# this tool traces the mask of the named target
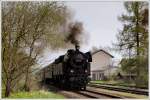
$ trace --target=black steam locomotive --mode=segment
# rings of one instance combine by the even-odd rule
[[[51,81],[56,84],[65,88],[82,89],[86,90],[86,86],[90,79],[89,77],[90,75],[90,62],[92,62],[91,52],[84,53],[79,51],[79,46],[76,45],[76,50],[70,49],[68,50],[66,54],[61,56],[55,60],[52,64],[47,67],[43,69],[41,74],[42,80],[47,81]]]

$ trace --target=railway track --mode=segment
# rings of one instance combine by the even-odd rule
[[[44,87],[45,89],[44,90],[52,91],[53,92],[63,95],[67,98],[74,98],[81,99],[96,98],[105,99],[109,99],[113,98],[113,97],[106,95],[96,92],[93,91],[89,89],[85,91],[75,90],[65,90],[61,89],[58,87],[51,85],[46,85],[45,83]]]
[[[80,94],[81,94],[90,98],[98,98],[101,99],[99,98],[106,99],[117,98],[121,98],[119,99],[123,98],[115,95],[111,95],[104,93],[102,93],[88,89],[89,90],[83,91],[76,92]]]
[[[92,98],[107,99],[117,98],[122,99],[126,97],[122,97],[117,95],[101,92],[97,91],[88,87],[87,86],[87,90],[85,91],[61,91],[61,95],[62,94],[68,98]]]
[[[114,96],[105,95],[97,92],[95,92],[90,90],[87,90],[87,91],[61,91],[61,94],[67,97],[67,98],[78,98],[78,99],[84,99],[84,98],[93,98],[93,99],[98,99],[99,98],[99,99],[112,99],[112,98],[118,98],[118,97]],[[120,97],[119,98],[120,98]]]
[[[69,93],[66,95],[64,95],[68,98],[79,98],[77,99],[91,98],[98,99],[96,98],[101,99],[115,99],[113,98],[118,99],[130,99],[128,98],[133,99],[145,99],[149,97],[147,96],[139,95],[135,94],[137,95],[133,94],[120,92],[116,91],[112,91],[105,89],[103,89],[92,87],[87,86],[87,90],[85,91],[66,91]]]
[[[124,98],[124,97],[119,96],[106,93],[98,92],[90,90],[85,90],[88,92],[93,93],[98,95],[102,95],[106,97],[113,98],[121,98],[119,99]]]
[[[76,90],[77,91],[73,90],[72,91],[70,90],[64,90],[54,86],[48,85],[46,86],[45,87],[46,90],[54,92],[60,94],[64,95],[66,98],[71,98],[75,99],[73,98],[80,99],[85,99],[92,98],[97,99],[95,98],[104,99],[110,99],[117,98],[121,99],[128,98],[137,98],[139,97],[125,96],[116,94],[112,92],[106,91],[104,91],[109,89],[103,89],[95,87],[87,86],[87,90],[86,91]]]
[[[148,96],[149,92],[148,94],[148,90],[140,89],[130,88],[124,87],[120,87],[108,85],[104,85],[92,84],[87,85],[90,87],[101,88],[105,89],[118,91],[122,92],[126,92],[135,94],[146,95]]]
[[[145,99],[149,97],[145,95],[133,94],[128,92],[127,94],[127,92],[123,92],[111,90],[105,89],[100,88],[92,87],[87,86],[87,91],[92,91],[94,93],[100,93],[100,94],[108,97],[113,98],[128,99],[126,98],[130,99],[128,98],[133,99]]]

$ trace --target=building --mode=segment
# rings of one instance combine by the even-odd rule
[[[91,79],[94,80],[102,80],[109,77],[110,76],[117,70],[117,67],[115,66],[113,66],[113,59],[111,58],[114,58],[111,54],[101,49],[99,50],[98,50],[93,53],[92,54],[92,58],[93,60],[91,64]]]

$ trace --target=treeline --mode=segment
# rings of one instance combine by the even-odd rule
[[[31,73],[33,72],[32,68],[37,64],[37,60],[43,55],[41,55],[45,47],[49,47],[52,49],[63,47],[67,45],[64,40],[64,33],[66,32],[66,28],[71,19],[71,13],[67,8],[63,2],[13,2],[3,1],[2,4],[2,58],[2,85],[5,91],[1,91],[5,93],[5,97],[7,97],[13,92],[17,91],[16,87],[20,87],[19,83],[21,80],[21,89],[25,91],[30,91]]]
[[[119,33],[117,36],[118,42],[116,45],[117,47],[121,52],[124,56],[124,57],[121,62],[121,67],[123,71],[124,72],[132,76],[133,75],[135,76],[135,80],[133,80],[137,87],[138,86],[143,86],[143,85],[148,87],[148,43],[148,13],[149,11],[148,6],[148,2],[126,2],[125,1],[124,6],[126,10],[126,13],[119,17],[119,19],[123,24],[123,28]]]

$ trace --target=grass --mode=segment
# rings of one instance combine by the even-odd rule
[[[55,93],[47,91],[46,91],[40,90],[42,91],[37,91],[27,92],[23,92],[13,93],[7,98],[14,98],[12,99],[17,98],[31,99],[42,98],[51,98],[58,99],[62,99],[66,98],[62,95]]]
[[[96,81],[91,81],[91,83],[102,84],[114,85],[119,86],[130,86],[134,87],[136,85],[133,83],[126,83],[122,81],[112,81],[114,80],[106,81],[98,80]]]
[[[120,86],[129,87],[133,87],[145,89],[148,89],[148,85],[142,85],[136,86],[136,84],[132,82],[127,82],[123,81],[119,80],[121,81],[109,80],[106,81],[102,80],[98,80],[94,81],[91,81],[91,83],[100,84],[109,85]]]

